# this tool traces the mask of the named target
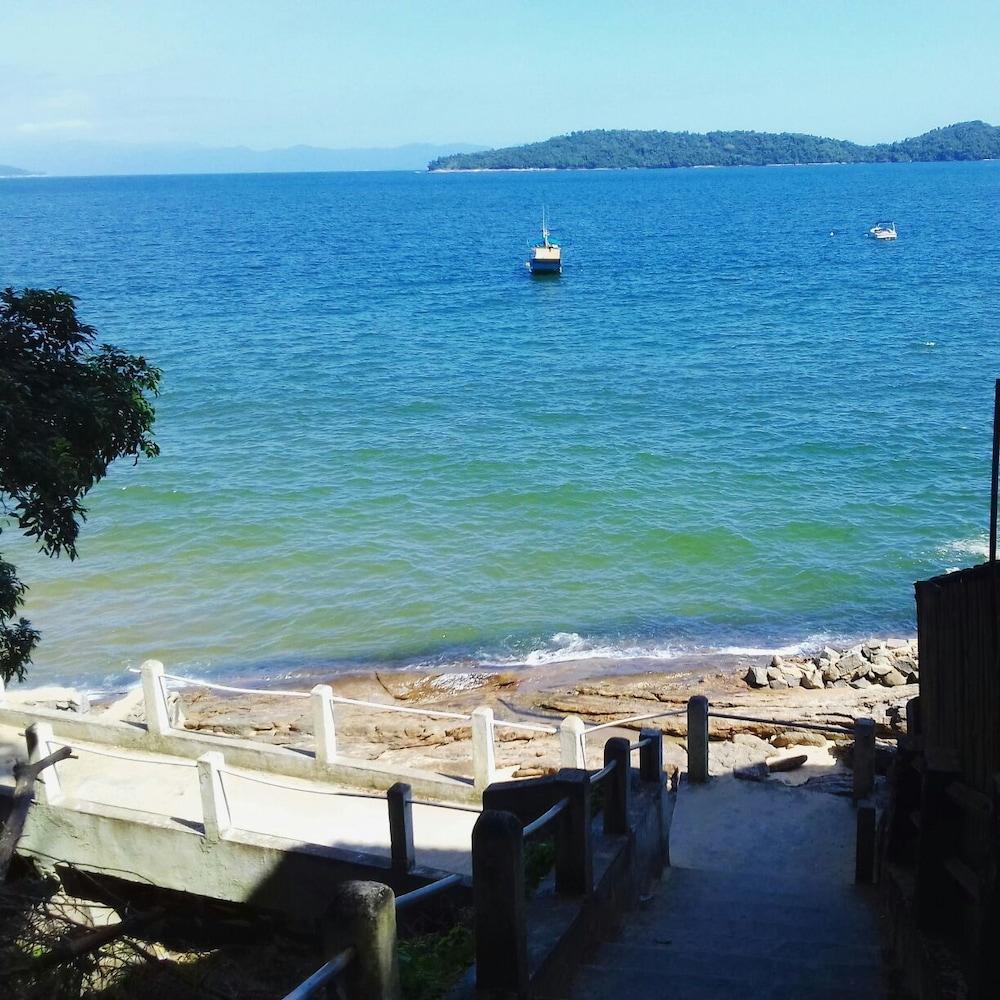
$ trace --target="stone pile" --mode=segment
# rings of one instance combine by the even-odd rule
[[[859,689],[877,685],[895,687],[919,682],[919,665],[916,639],[890,639],[886,640],[871,640],[839,651],[830,647],[813,656],[774,656],[768,666],[750,666],[744,679],[751,688],[764,688],[777,689],[800,687],[812,690],[849,687]]]

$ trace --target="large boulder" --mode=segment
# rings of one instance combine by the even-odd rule
[[[853,674],[859,669],[863,667],[867,670],[867,663],[860,653],[861,652],[849,651],[839,658],[837,664],[837,668],[842,676]]]
[[[801,686],[809,690],[815,690],[824,688],[824,678],[818,669],[804,672],[801,681]]]
[[[882,685],[891,687],[900,686],[906,684],[906,677],[897,670],[893,669],[888,672],[880,678]]]

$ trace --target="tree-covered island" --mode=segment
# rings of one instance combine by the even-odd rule
[[[972,121],[935,129],[917,137],[868,146],[847,141],[802,134],[741,131],[698,133],[630,130],[599,130],[579,131],[520,146],[440,157],[429,163],[429,171],[543,169],[596,169],[665,168],[707,166],[758,166],[788,164],[848,163],[980,160],[1000,158],[1000,128],[981,121]]]

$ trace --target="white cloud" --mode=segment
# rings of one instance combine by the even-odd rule
[[[68,120],[33,122],[25,122],[16,126],[16,131],[23,134],[37,134],[84,131],[93,128],[92,122],[84,119],[66,119]]]

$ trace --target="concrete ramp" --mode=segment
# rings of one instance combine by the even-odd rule
[[[715,777],[706,785],[680,785],[671,829],[670,856],[672,867],[717,871],[742,872],[788,877],[805,884],[850,884],[854,877],[856,825],[856,813],[850,798],[787,786],[776,781],[754,782],[738,780],[730,774]]]
[[[617,939],[604,944],[580,971],[565,996],[604,1000],[840,1000],[847,996],[876,1000],[887,995],[880,920],[870,890],[853,885],[855,812],[850,799],[770,782],[748,783],[724,774],[701,786],[680,785],[671,828],[671,867],[625,925]]]

